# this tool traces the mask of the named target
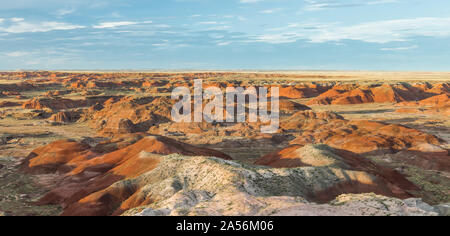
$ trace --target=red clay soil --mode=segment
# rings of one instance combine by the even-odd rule
[[[58,141],[37,149],[30,154],[23,166],[28,172],[37,173],[58,173],[63,174],[59,183],[45,196],[38,203],[43,205],[54,204],[62,204],[64,211],[63,215],[111,215],[119,206],[123,199],[127,199],[134,191],[127,189],[120,189],[116,199],[108,195],[90,200],[88,196],[108,187],[112,184],[126,178],[132,178],[151,170],[157,166],[160,155],[166,155],[176,153],[191,156],[213,156],[228,160],[232,159],[227,155],[214,150],[196,147],[167,138],[159,136],[146,136],[135,143],[120,149],[103,155],[95,152],[96,148],[92,148],[88,145],[68,140]]]
[[[303,91],[297,89],[297,88],[290,86],[286,86],[288,87],[281,87],[279,90],[280,97],[292,99],[299,99],[307,97]]]
[[[104,109],[101,110],[95,113],[92,118],[92,126],[103,133],[111,133],[111,125],[113,129],[122,120],[128,120],[137,127],[133,130],[140,130],[145,131],[156,124],[163,122],[171,121],[170,120],[171,109],[174,103],[174,101],[167,98],[155,98],[151,97],[145,98],[139,98],[125,97],[119,101],[109,100],[104,103]]]
[[[405,150],[425,144],[430,144],[438,146],[443,145],[445,142],[433,135],[430,135],[420,131],[399,125],[385,124],[380,122],[364,121],[349,121],[334,113],[326,112],[319,112],[305,111],[296,113],[290,117],[282,120],[280,126],[283,133],[300,133],[297,138],[290,143],[304,145],[313,143],[318,144],[323,143],[335,148],[347,150],[357,153],[388,152],[395,152]]]
[[[418,86],[416,87],[406,83],[396,84],[397,85],[385,84],[377,86],[342,85],[337,85],[330,90],[322,94],[308,102],[307,105],[346,105],[353,104],[376,103],[396,103],[410,101],[416,101],[421,100],[443,93],[449,93],[444,84],[440,84],[441,89],[436,88],[440,85],[436,85],[431,89],[429,89],[425,86]]]
[[[446,116],[450,116],[450,96],[447,94],[438,95],[416,102],[406,102],[397,104],[397,106],[405,106],[405,108],[400,108],[395,111],[398,113],[423,114],[439,115]]]
[[[442,106],[446,106],[450,105],[450,96],[447,94],[443,94],[441,95],[433,96],[433,97],[426,99],[423,100],[419,102],[419,105],[424,106],[438,106],[438,107]]]
[[[437,95],[420,101],[414,102],[405,102],[397,104],[397,106],[428,106],[439,107],[446,106],[450,105],[450,96],[447,94],[440,94],[442,95]]]
[[[87,159],[88,156],[92,156],[93,153],[90,153],[90,146],[86,144],[82,144],[71,140],[60,140],[34,150],[32,152],[27,158],[23,166],[27,171],[34,172],[57,172],[61,168],[63,173],[68,171],[66,166],[70,163],[75,162],[88,160]]]

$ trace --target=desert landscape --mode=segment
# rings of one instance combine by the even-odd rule
[[[450,214],[450,72],[337,72],[329,71],[281,72],[239,71],[137,72],[30,72],[0,72],[0,215],[127,216],[222,216],[375,215],[437,216]],[[171,110],[176,101],[171,99],[171,90],[181,86],[192,88],[194,79],[202,79],[204,88],[215,86],[224,90],[228,87],[279,87],[280,129],[274,134],[260,133],[261,122],[229,123],[210,123],[204,122],[176,123],[171,120]]]

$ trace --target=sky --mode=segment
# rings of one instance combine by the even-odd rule
[[[370,70],[393,71],[450,71],[450,1],[446,0],[64,0],[0,0],[0,70],[203,70]]]

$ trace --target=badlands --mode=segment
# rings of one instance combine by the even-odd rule
[[[361,72],[79,72],[0,72],[0,215],[166,216],[185,215],[269,216],[326,215],[450,215],[450,73]],[[170,112],[177,101],[171,99],[171,90],[181,86],[193,88],[194,79],[202,79],[204,88],[215,86],[224,90],[228,87],[278,87],[280,92],[279,130],[274,134],[260,133],[262,122],[228,123],[174,123]]]

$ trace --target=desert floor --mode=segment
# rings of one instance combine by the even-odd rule
[[[128,188],[111,190],[113,184],[125,180],[135,180],[154,170],[158,163],[170,164],[160,160],[164,155],[209,156],[230,159],[251,169],[257,166],[273,169],[320,167],[336,169],[357,177],[340,177],[335,185],[328,180],[318,183],[312,182],[313,187],[300,192],[276,190],[260,193],[245,193],[257,197],[303,197],[308,203],[327,204],[342,194],[363,194],[372,192],[397,199],[419,198],[431,206],[450,203],[450,73],[438,72],[326,72],[319,71],[297,72],[189,72],[0,72],[0,215],[102,215],[121,214],[132,209],[133,214],[147,208],[157,209],[167,205],[163,201],[177,195],[149,196],[142,191],[146,185],[156,189],[156,183],[139,182],[131,193],[124,194]],[[203,79],[203,84],[224,88],[230,86],[278,86],[282,97],[280,130],[275,134],[261,134],[258,129],[261,124],[175,124],[169,120],[173,103],[170,99],[170,91],[177,86],[191,87],[194,79]],[[332,164],[324,164],[330,157],[310,157],[303,152],[279,152],[293,146],[300,148],[310,145],[327,145],[335,154],[343,150],[352,153],[334,159]],[[199,200],[187,210],[174,209],[169,215],[184,214],[194,215],[199,214],[258,214],[269,215],[276,212],[241,210],[238,205],[230,211],[201,212],[199,203],[222,209],[209,201]],[[203,187],[197,183],[189,183],[189,191],[204,191],[218,196],[226,190]],[[149,135],[160,137],[142,147],[137,146]],[[150,164],[141,160],[148,153],[159,156]],[[100,207],[94,211],[75,211],[93,204]],[[300,214],[292,208],[279,214]],[[271,206],[283,206],[285,200],[279,200]],[[368,166],[373,165],[388,169],[382,171]],[[367,161],[359,162],[354,160],[354,155]],[[232,178],[224,171],[222,178]],[[63,140],[73,143],[54,143]],[[238,188],[227,191],[242,191]],[[340,214],[335,211],[327,214]],[[190,181],[196,179],[189,175]]]

